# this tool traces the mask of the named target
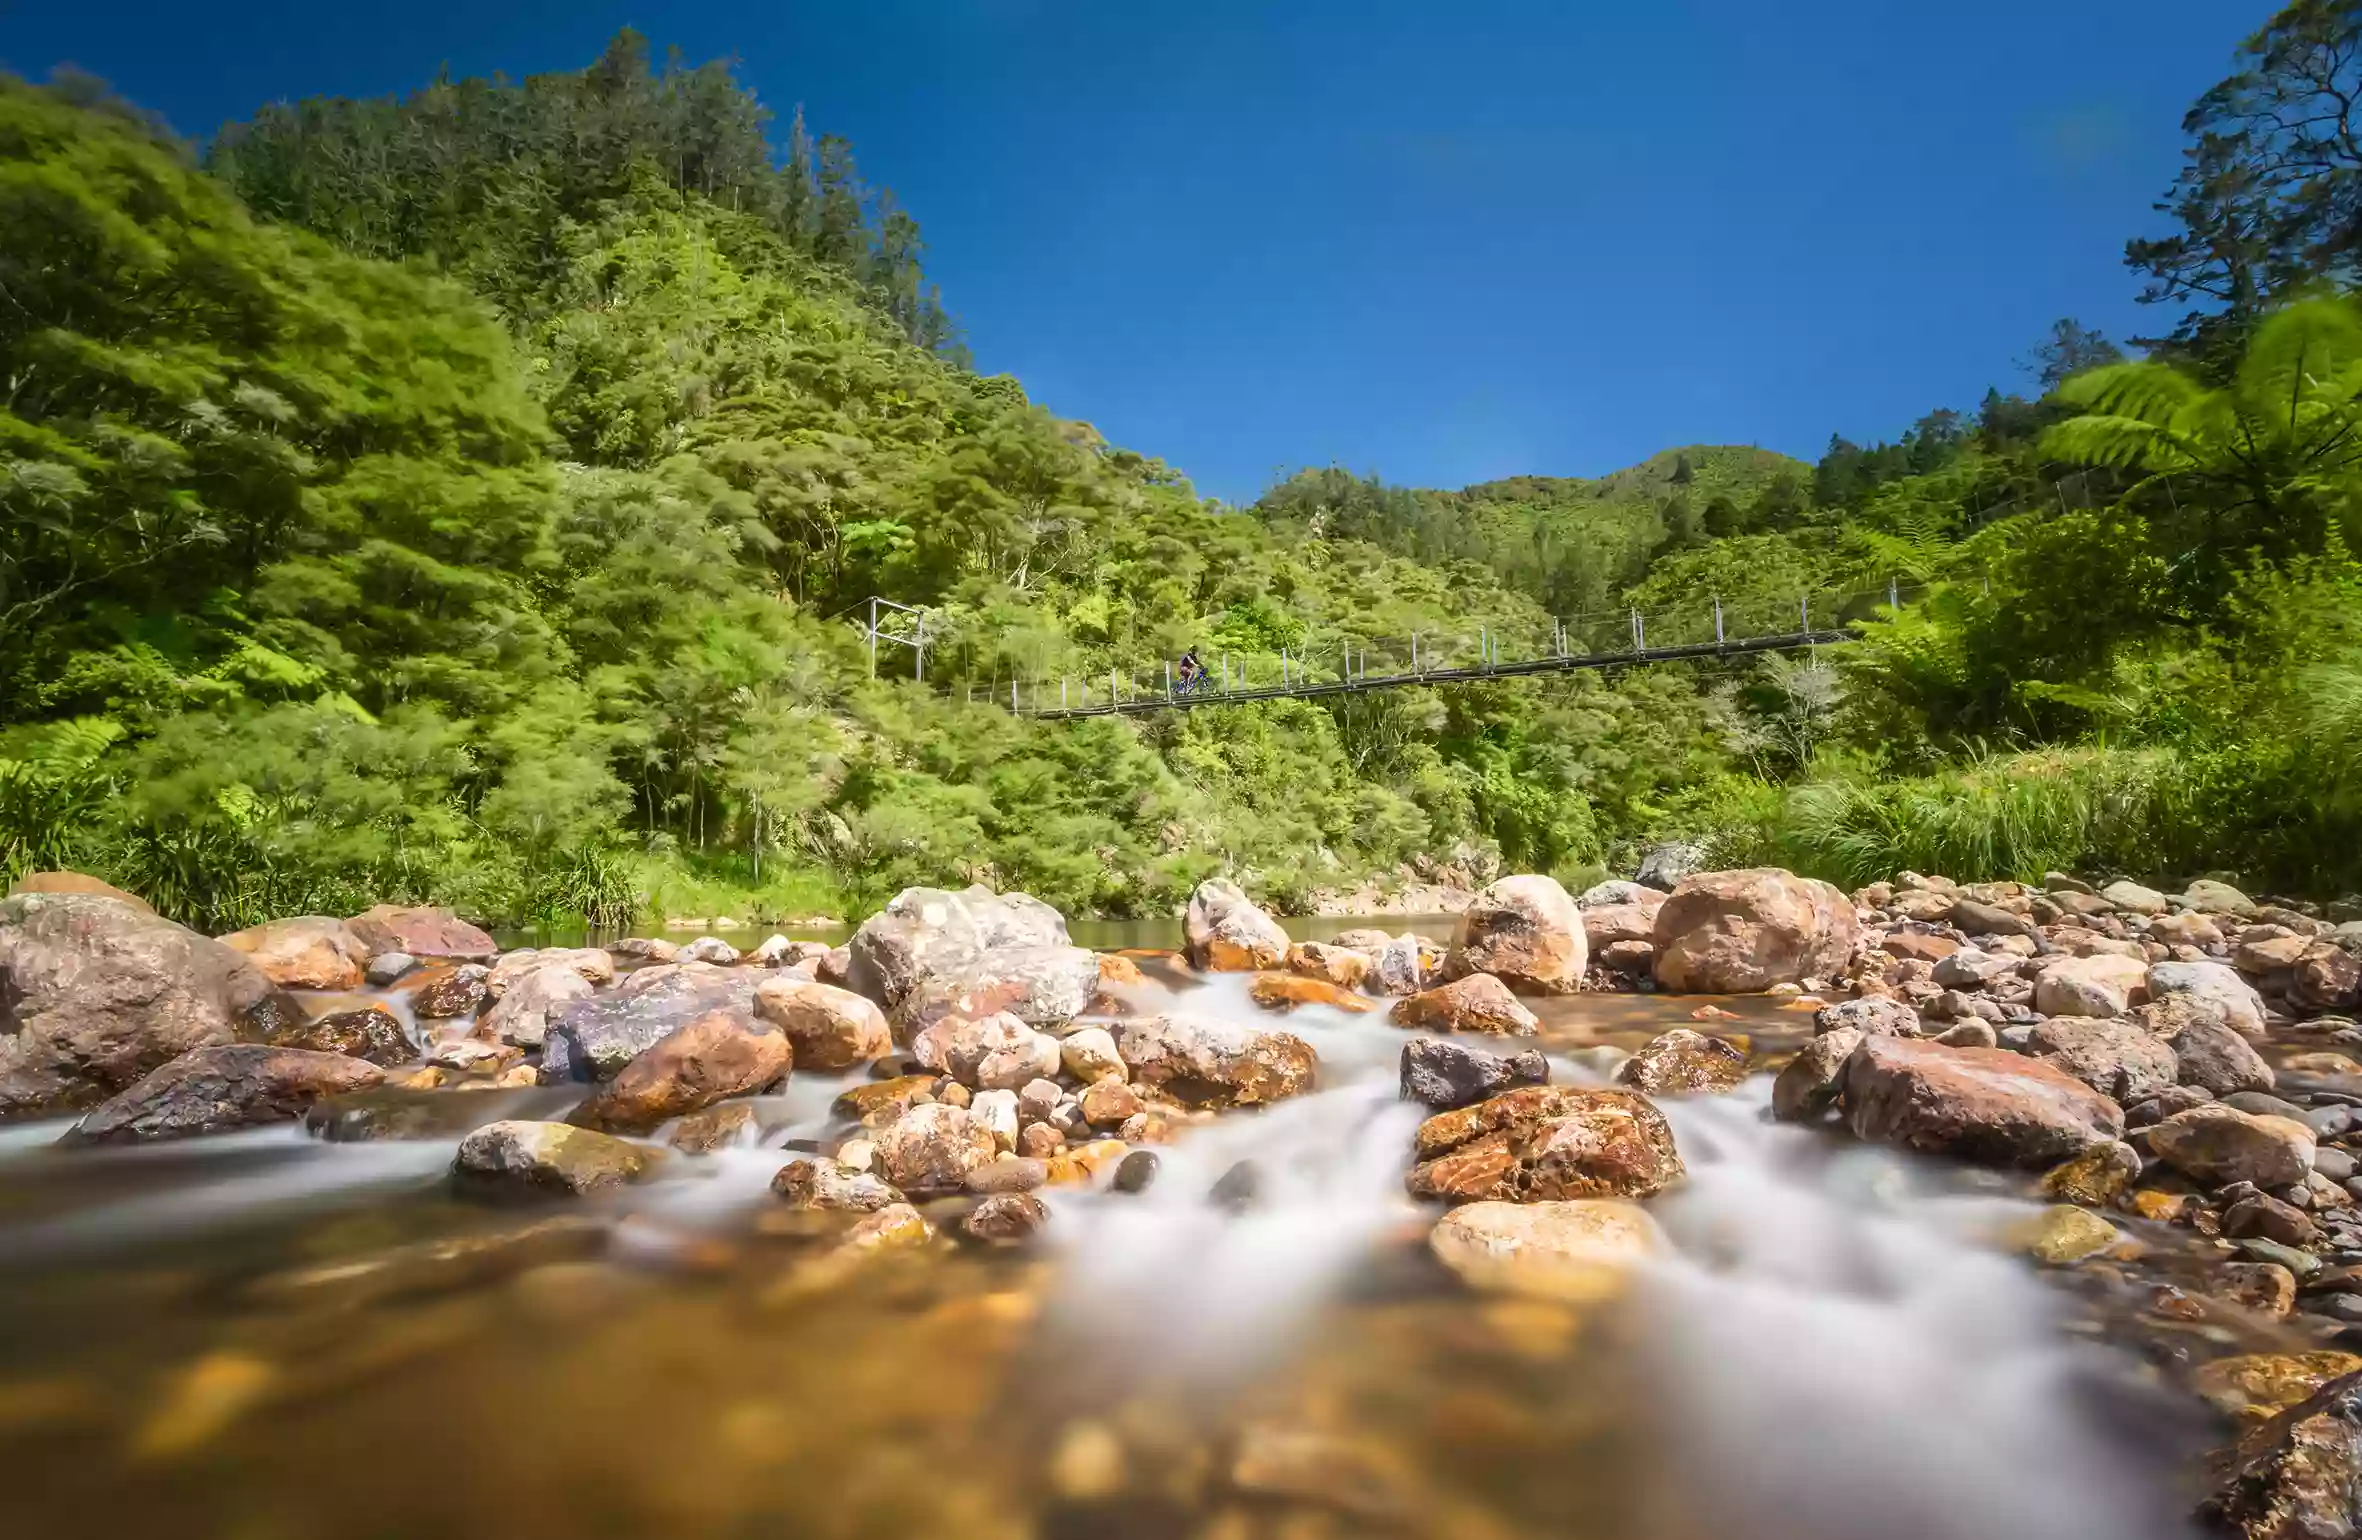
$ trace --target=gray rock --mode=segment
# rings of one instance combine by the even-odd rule
[[[1040,1030],[1061,1028],[1088,1009],[1101,981],[1097,955],[1084,947],[1060,946],[1008,946],[991,948],[966,961],[946,966],[926,976],[905,995],[895,1015],[905,1039],[950,1016],[980,1017],[1003,1011]]]
[[[1635,875],[1635,881],[1643,886],[1669,893],[1684,879],[1704,869],[1706,855],[1702,846],[1691,842],[1669,841],[1654,846],[1646,853]]]
[[[1784,1121],[1807,1121],[1820,1117],[1836,1104],[1841,1090],[1846,1063],[1867,1033],[1858,1027],[1838,1027],[1820,1033],[1803,1046],[1775,1078],[1772,1093],[1773,1116]]]
[[[2301,1122],[2307,1117],[2307,1109],[2273,1095],[2254,1091],[2243,1091],[2220,1096],[2221,1103],[2242,1112],[2258,1116],[2277,1116]]]
[[[1951,923],[1969,935],[2034,936],[2037,930],[2031,919],[1994,905],[1963,897],[1954,904],[1950,917]]]
[[[329,1097],[313,1104],[303,1115],[305,1132],[331,1143],[406,1140],[456,1140],[478,1128],[516,1115],[521,1102],[535,1097],[546,1098],[557,1093],[429,1090],[382,1086]]]
[[[1117,1164],[1111,1183],[1113,1190],[1128,1194],[1135,1194],[1146,1191],[1155,1181],[1161,1163],[1160,1158],[1153,1150],[1132,1150]]]
[[[1933,1040],[1946,1046],[1991,1048],[1999,1046],[1999,1034],[1991,1023],[1980,1018],[1972,1018],[1959,1021],[1941,1033],[1936,1035]]]
[[[369,959],[365,968],[365,980],[373,986],[382,987],[391,985],[418,966],[418,961],[410,954],[398,951],[389,951],[376,954]]]
[[[2031,1030],[2027,1053],[2057,1065],[2096,1090],[2122,1103],[2149,1099],[2177,1083],[2177,1058],[2171,1046],[2125,1021],[2061,1017],[2042,1022]]]
[[[644,969],[630,975],[614,989],[566,1002],[549,1018],[539,1076],[542,1083],[609,1081],[632,1059],[680,1027],[716,1009],[734,1009],[752,1023],[755,991],[765,975],[757,970],[728,970],[700,964],[673,964]]]
[[[1849,1030],[1869,1035],[1899,1037],[1917,1037],[1924,1030],[1918,1012],[1905,1002],[1878,996],[1865,996],[1824,1005],[1814,1015],[1814,1030],[1817,1035]]]
[[[2184,1084],[2202,1086],[2220,1096],[2271,1090],[2275,1082],[2274,1072],[2251,1045],[2215,1013],[2189,1015],[2171,1042],[2179,1067],[2179,1080]]]
[[[2334,1183],[2344,1184],[2354,1176],[2356,1171],[2355,1158],[2348,1152],[2334,1147],[2323,1145],[2316,1148],[2313,1170]]]
[[[1421,1038],[1405,1044],[1400,1061],[1401,1096],[1441,1112],[1470,1105],[1517,1086],[1547,1083],[1549,1076],[1548,1062],[1539,1051],[1529,1050],[1511,1055],[1498,1054],[1457,1041]]]

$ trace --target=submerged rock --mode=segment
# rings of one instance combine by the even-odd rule
[[[1211,879],[1201,883],[1193,894],[1184,918],[1185,953],[1193,967],[1217,971],[1255,971],[1276,968],[1285,960],[1291,945],[1286,932],[1276,919],[1254,904],[1236,884],[1224,879]]]
[[[241,952],[118,899],[96,895],[31,893],[0,901],[0,1118],[97,1102],[189,1050],[249,1039],[300,1019],[303,1012]]]
[[[793,1160],[779,1170],[771,1182],[771,1191],[794,1208],[839,1212],[875,1212],[903,1200],[903,1194],[880,1176],[823,1158]]]
[[[1586,925],[1573,900],[1556,880],[1539,874],[1503,877],[1478,892],[1461,915],[1445,968],[1448,976],[1491,975],[1518,993],[1546,995],[1570,993],[1579,988],[1589,959]]]
[[[1727,1041],[1685,1028],[1675,1028],[1649,1041],[1616,1069],[1615,1081],[1650,1095],[1715,1094],[1733,1090],[1748,1077],[1748,1052]]]
[[[1863,1139],[1982,1163],[2043,1168],[2122,1135],[2124,1114],[2117,1104],[2051,1064],[1998,1049],[1956,1049],[1916,1040],[1865,1037],[1847,1061],[1842,1089],[1854,1134]]]
[[[642,1180],[663,1161],[664,1152],[604,1133],[562,1123],[506,1119],[478,1129],[460,1143],[453,1165],[455,1179],[463,1191],[518,1195],[544,1194],[585,1195]]]
[[[375,1065],[343,1055],[254,1044],[227,1044],[193,1050],[156,1069],[80,1119],[59,1142],[66,1144],[123,1143],[172,1139],[298,1118],[319,1099],[380,1084],[384,1073]]]
[[[370,950],[339,918],[321,916],[303,916],[272,921],[221,936],[222,943],[248,955],[270,981],[285,987],[321,990],[349,990],[361,987]]]
[[[630,1060],[616,1076],[570,1114],[568,1121],[579,1126],[645,1134],[669,1119],[697,1111],[726,1098],[754,1093],[789,1075],[793,1051],[785,1035],[751,1022],[743,1012],[727,1007],[706,1013],[674,1030]]]
[[[1538,1086],[1510,1091],[1475,1105],[1429,1118],[1418,1130],[1415,1146],[1417,1162],[1406,1182],[1413,1196],[1459,1202],[1486,1199],[1521,1201],[1598,1197],[1648,1197],[1685,1175],[1671,1132],[1661,1113],[1643,1097],[1627,1091]]]
[[[814,981],[776,977],[764,981],[754,990],[753,1005],[756,1016],[778,1027],[793,1045],[795,1065],[803,1070],[834,1073],[893,1053],[893,1037],[884,1013],[875,1002],[855,992]]]
[[[1587,1302],[1612,1296],[1622,1285],[1631,1268],[1664,1251],[1665,1242],[1653,1219],[1636,1204],[1617,1200],[1591,1199],[1523,1203],[1483,1201],[1456,1208],[1437,1223],[1428,1237],[1431,1252],[1470,1285],[1482,1290]]]
[[[2139,1153],[2120,1141],[2095,1145],[2043,1175],[2038,1190],[2046,1196],[2092,1207],[2104,1206],[2131,1188],[2143,1169]]]
[[[1258,1106],[1303,1093],[1313,1088],[1318,1059],[1310,1045],[1292,1034],[1206,1018],[1158,1016],[1120,1023],[1114,1033],[1119,1053],[1137,1083],[1192,1107]]]
[[[1539,1020],[1500,979],[1480,972],[1398,1002],[1390,1011],[1390,1019],[1399,1026],[1446,1032],[1530,1036],[1539,1031]]]
[[[1372,1003],[1325,979],[1289,973],[1258,973],[1250,983],[1248,993],[1250,1000],[1265,1009],[1283,1013],[1305,1004],[1359,1014],[1376,1009]]]
[[[666,1140],[673,1149],[686,1154],[703,1155],[729,1148],[752,1144],[761,1127],[754,1108],[747,1101],[726,1101],[680,1117]]]
[[[1678,993],[1758,993],[1780,983],[1842,975],[1859,939],[1859,924],[1851,900],[1831,885],[1773,868],[1702,874],[1684,880],[1659,911],[1656,924],[1656,976],[1660,986]]]
[[[1029,1240],[1049,1223],[1050,1211],[1042,1201],[1028,1192],[1009,1192],[988,1197],[963,1220],[962,1230],[971,1238],[998,1245],[1017,1245]]]
[[[2067,1265],[2097,1255],[2115,1246],[2123,1237],[2109,1222],[2085,1208],[2068,1205],[2048,1207],[2020,1229],[2014,1238],[2019,1247],[2036,1261],[2053,1266]]]
[[[1549,1078],[1549,1063],[1542,1053],[1533,1049],[1513,1055],[1501,1055],[1462,1042],[1445,1039],[1417,1039],[1405,1044],[1400,1061],[1400,1096],[1440,1112],[1471,1105],[1520,1086],[1545,1084]]]
[[[518,1099],[508,1095],[382,1086],[331,1096],[314,1103],[302,1116],[306,1132],[333,1144],[385,1140],[454,1140],[477,1128],[502,1119]]]

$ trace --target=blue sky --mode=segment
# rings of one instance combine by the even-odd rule
[[[1675,443],[1754,443],[1812,458],[1834,430],[1864,440],[1897,433],[1925,410],[2021,382],[2014,366],[2053,318],[2070,313],[2119,337],[2171,323],[2140,305],[2120,253],[2176,170],[2180,115],[2273,7],[2243,0],[1992,0],[1968,9],[1879,0],[1459,0],[1299,0],[882,0],[686,5],[413,0],[389,7],[0,0],[0,62],[34,77],[70,60],[197,136],[273,97],[402,91],[447,61],[458,74],[581,67],[625,23],[698,59],[727,54],[781,117],[800,102],[817,128],[850,136],[869,179],[892,187],[924,224],[935,274],[983,369],[1016,373],[1036,399],[1189,472],[1208,493],[1249,498],[1282,468],[1334,462],[1411,484],[1449,486],[1507,474],[1599,475]]]

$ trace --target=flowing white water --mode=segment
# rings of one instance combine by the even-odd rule
[[[1636,1287],[1672,1471],[1655,1489],[1679,1511],[1674,1533],[1742,1533],[1770,1540],[1958,1540],[2009,1534],[2033,1540],[2160,1540],[2181,1532],[2142,1447],[2107,1414],[2109,1366],[2061,1335],[2059,1298],[2017,1260],[1975,1242],[1995,1227],[1997,1202],[1920,1191],[1947,1176],[1875,1148],[1831,1148],[1823,1137],[1766,1121],[1767,1088],[1760,1079],[1736,1096],[1665,1103],[1691,1177],[1654,1207],[1678,1251]]]

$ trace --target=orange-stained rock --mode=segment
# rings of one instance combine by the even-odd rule
[[[1860,927],[1851,900],[1830,884],[1769,868],[1698,874],[1683,881],[1658,912],[1656,976],[1663,988],[1679,992],[1724,994],[1757,993],[1779,983],[1842,976],[1859,939]]]
[[[1283,1012],[1301,1005],[1317,1005],[1354,1013],[1365,1013],[1375,1008],[1374,1003],[1326,979],[1289,974],[1261,973],[1249,985],[1249,998],[1264,1008]]]
[[[567,1121],[580,1127],[644,1134],[666,1121],[730,1097],[754,1093],[789,1073],[794,1056],[786,1036],[771,1029],[754,1030],[735,1009],[710,1011],[671,1032],[634,1057],[607,1083],[570,1114]]]
[[[1188,959],[1195,967],[1219,971],[1250,971],[1278,967],[1289,951],[1290,940],[1278,921],[1254,904],[1235,884],[1219,878],[1202,882],[1193,894],[1184,918],[1184,934]]]
[[[324,916],[303,916],[277,920],[219,937],[223,943],[251,957],[264,975],[283,987],[322,990],[349,990],[361,987],[368,951],[342,920]]]
[[[1389,1018],[1399,1026],[1453,1032],[1476,1032],[1503,1035],[1532,1035],[1539,1030],[1538,1018],[1518,1000],[1506,984],[1490,975],[1479,973],[1402,1000],[1393,1007]]]
[[[1306,942],[1292,945],[1285,960],[1289,973],[1326,981],[1342,989],[1358,989],[1374,967],[1373,958],[1366,952],[1333,944]]]
[[[1461,914],[1445,970],[1453,978],[1488,973],[1519,993],[1551,995],[1578,990],[1589,959],[1586,924],[1573,899],[1553,877],[1529,874],[1501,878],[1480,891]]]
[[[1417,1160],[1406,1185],[1414,1196],[1458,1202],[1491,1199],[1518,1201],[1603,1197],[1648,1197],[1681,1179],[1685,1173],[1668,1123],[1647,1099],[1629,1091],[1536,1085],[1507,1092],[1476,1105],[1428,1118],[1414,1140]]]

